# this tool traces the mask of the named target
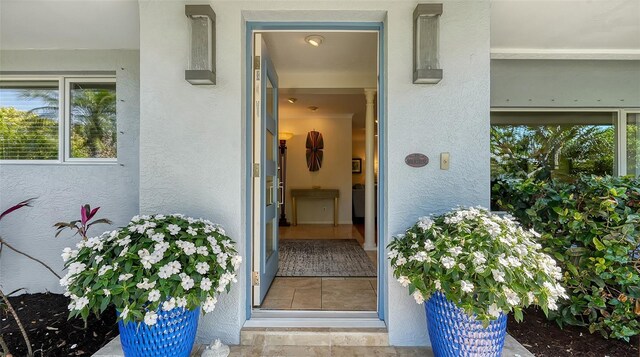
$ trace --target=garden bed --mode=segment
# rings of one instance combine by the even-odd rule
[[[524,321],[518,324],[510,314],[507,327],[508,333],[531,352],[537,356],[561,357],[562,356],[635,357],[639,356],[638,347],[638,336],[632,339],[630,344],[620,340],[605,339],[598,333],[590,334],[586,328],[567,326],[562,330],[554,321],[547,320],[542,311],[538,309],[530,308],[525,310]]]
[[[61,294],[40,293],[36,294],[27,294],[8,298],[19,316],[26,330],[36,357],[45,356],[90,356],[111,340],[118,335],[115,311],[111,307],[106,310],[99,319],[94,315],[90,315],[85,330],[84,323],[81,319],[67,320],[69,299]],[[15,357],[27,355],[26,345],[16,323],[10,314],[0,313],[0,332]]]

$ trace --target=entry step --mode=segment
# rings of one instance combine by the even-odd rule
[[[386,328],[276,328],[244,327],[241,331],[241,345],[306,346],[389,346],[388,332]]]

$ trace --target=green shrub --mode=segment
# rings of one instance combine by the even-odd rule
[[[560,309],[549,316],[562,325],[588,326],[590,333],[597,331],[604,336],[626,340],[640,332],[640,180],[632,177],[608,177],[581,176],[573,183],[554,181],[539,182],[528,179],[499,179],[494,183],[493,192],[501,194],[495,202],[496,208],[508,211],[525,225],[534,229],[542,234],[540,241],[546,252],[554,256],[562,266],[564,273],[563,282],[570,296],[570,300],[560,301]]]

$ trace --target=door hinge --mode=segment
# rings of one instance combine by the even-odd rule
[[[253,177],[260,177],[260,164],[258,163],[254,163],[253,166]]]
[[[259,286],[260,284],[260,277],[259,272],[255,271],[253,271],[252,274],[252,286]]]
[[[254,56],[254,68],[255,70],[259,70],[260,68],[260,62],[261,64],[260,56]]]

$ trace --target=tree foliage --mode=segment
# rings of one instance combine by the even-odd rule
[[[598,331],[604,336],[629,341],[630,337],[640,333],[640,179],[629,177],[614,177],[580,176],[572,183],[557,180],[543,181],[526,178],[498,179],[493,188],[500,194],[496,202],[499,209],[508,211],[526,225],[542,234],[540,241],[546,251],[554,256],[562,266],[564,273],[563,282],[571,298],[560,302],[561,306],[557,313],[549,315],[561,325],[587,326],[592,333]]]
[[[57,159],[58,155],[58,125],[57,121],[25,111],[21,111],[11,107],[0,107],[0,159],[7,160],[48,160]]]

